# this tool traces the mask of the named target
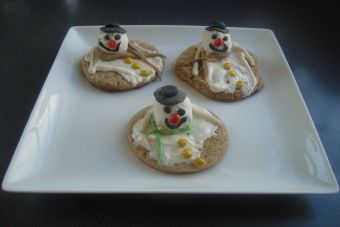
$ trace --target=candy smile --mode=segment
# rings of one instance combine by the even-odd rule
[[[219,52],[224,52],[228,51],[228,48],[226,44],[223,44],[222,48],[220,48],[216,47],[213,43],[209,43],[209,47],[213,50]]]
[[[100,41],[99,40],[99,45],[103,48],[108,51],[115,52],[117,52],[119,49],[121,42],[118,43],[117,46],[113,49],[106,46]]]
[[[184,118],[181,118],[179,122],[176,124],[170,122],[172,121],[167,118],[166,117],[164,122],[167,127],[171,129],[175,129],[180,127],[180,125],[182,125],[185,121],[186,123],[187,117],[182,117]]]

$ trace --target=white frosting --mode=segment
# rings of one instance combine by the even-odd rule
[[[216,51],[211,49],[209,45],[214,43],[214,39],[212,39],[212,35],[215,34],[217,35],[217,38],[222,38],[222,39],[226,36],[229,38],[225,41],[224,42],[225,44],[228,48],[228,50],[231,50],[232,46],[231,37],[229,33],[225,34],[221,32],[215,31],[205,31],[203,34],[202,41],[202,45],[206,53],[209,54]],[[223,46],[219,48],[217,49],[222,49],[223,47]],[[217,53],[219,53],[218,51]]]
[[[128,43],[129,43],[128,37],[126,33],[107,33],[100,31],[97,37],[98,41],[101,41],[104,45],[105,47],[109,48],[107,44],[108,40],[107,41],[104,37],[107,35],[109,35],[114,41],[114,36],[116,35],[120,35],[120,39],[116,41],[120,43],[119,49],[114,53],[120,52],[121,53],[127,51],[128,47]],[[109,53],[113,53],[103,48],[99,45],[97,46],[104,52]]]
[[[150,66],[142,61],[138,59],[133,59],[133,62],[137,63],[141,65],[140,69],[133,69],[130,64],[125,64],[124,59],[120,59],[109,61],[103,61],[98,58],[95,58],[94,53],[94,48],[90,52],[85,55],[85,60],[90,63],[89,66],[88,71],[90,74],[94,74],[98,71],[112,71],[117,73],[123,77],[127,81],[133,85],[135,85],[141,82],[148,81],[155,77],[156,73],[154,69]],[[152,63],[157,66],[161,71],[163,67],[163,63],[162,58],[158,57],[154,57],[146,59]],[[140,70],[145,69],[151,73],[147,76],[140,76]],[[135,44],[137,48],[141,47]],[[153,51],[149,51],[150,53]]]
[[[164,122],[166,118],[168,118],[170,114],[174,112],[177,112],[180,108],[185,110],[185,115],[181,116],[183,117],[187,117],[187,121],[180,126],[180,128],[186,127],[189,121],[190,122],[192,119],[192,108],[190,100],[187,96],[184,101],[175,105],[171,105],[171,113],[167,113],[164,112],[164,107],[166,106],[160,103],[155,100],[153,104],[153,110],[157,127],[160,129],[163,129],[167,127]]]
[[[256,86],[257,80],[248,62],[253,65],[254,61],[247,51],[243,49],[236,43],[232,43],[230,33],[225,34],[221,32],[215,31],[205,31],[203,35],[201,43],[198,52],[202,46],[206,53],[207,54],[214,53],[222,53],[211,49],[210,45],[214,45],[214,39],[211,37],[214,35],[218,38],[222,38],[222,40],[225,36],[229,37],[223,43],[228,47],[228,51],[230,55],[224,59],[218,62],[207,62],[207,67],[208,65],[206,81],[208,84],[211,91],[216,93],[223,92],[231,94],[235,92],[236,88],[236,84],[239,80],[243,81],[243,86],[241,90],[244,96],[248,96],[252,93]],[[236,76],[230,76],[227,70],[222,66],[227,62],[232,64],[231,70],[236,72]],[[198,75],[197,64],[194,64],[192,70],[193,75]],[[237,50],[235,51],[230,51],[234,45]],[[214,48],[220,49],[224,48],[223,46]]]
[[[244,85],[241,89],[244,96],[249,96],[253,91],[256,85],[257,81],[250,67],[248,69],[242,65],[240,58],[233,51],[228,57],[218,62],[208,62],[208,75],[206,80],[212,92],[219,92],[234,93],[236,88],[236,82],[240,80],[244,81]],[[233,77],[229,75],[227,70],[222,66],[227,62],[232,63],[232,70],[236,71],[236,76]]]
[[[215,135],[218,127],[214,124],[200,117],[195,117],[192,128],[187,136],[187,132],[175,135],[166,135],[160,136],[163,144],[164,153],[160,161],[161,165],[171,166],[175,164],[182,163],[189,163],[200,156],[202,151],[200,150],[204,144],[205,140]],[[158,152],[156,139],[155,135],[151,134],[147,134],[142,132],[142,128],[144,119],[140,119],[134,126],[132,136],[134,140],[134,143],[143,147],[149,151],[148,155],[153,159],[158,160]],[[189,147],[192,151],[192,156],[187,159],[182,157],[182,150]],[[177,141],[183,138],[187,139],[188,143],[184,148],[179,148],[177,145]]]

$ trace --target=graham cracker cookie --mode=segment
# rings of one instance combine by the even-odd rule
[[[188,83],[194,88],[206,96],[213,99],[227,102],[240,100],[250,96],[256,93],[263,88],[263,81],[261,77],[260,66],[259,60],[254,53],[240,47],[237,43],[231,42],[231,37],[229,31],[222,22],[214,22],[207,27],[202,39],[201,43],[192,46],[183,51],[176,61],[174,69],[177,76]]]
[[[101,28],[98,37],[98,45],[92,49],[82,58],[80,63],[81,71],[90,84],[100,89],[108,91],[123,91],[141,87],[155,80],[160,78],[164,65],[164,60],[165,56],[159,53],[159,51],[152,45],[146,42],[134,41],[129,41],[125,30],[117,24],[109,24]]]
[[[199,114],[193,110],[193,118],[190,114],[190,109],[186,108],[186,104],[191,105],[186,98],[180,100],[176,100],[171,103],[164,101],[165,99],[170,100],[168,92],[163,97],[159,106],[149,106],[136,113],[131,119],[128,124],[127,137],[129,145],[131,149],[139,159],[152,168],[169,173],[189,173],[198,172],[212,167],[222,159],[226,153],[229,143],[227,130],[221,120],[217,116],[206,110],[200,107],[195,106],[194,108],[199,108],[199,111],[204,111]],[[149,113],[156,115],[156,123],[159,116],[163,116],[170,121],[169,127],[177,124],[176,119],[170,117],[179,112],[183,112],[183,108],[187,113],[182,115],[182,119],[188,118],[187,124],[190,119],[195,119],[196,124],[202,124],[201,126],[197,125],[183,133],[185,126],[174,129],[172,130],[180,130],[179,134],[165,134],[160,137],[166,147],[163,156],[165,160],[156,158],[155,154],[156,152],[151,150],[159,147],[150,145],[149,149],[146,148],[147,144],[151,144],[156,143],[157,137],[152,135],[153,131],[152,124],[152,118]],[[199,148],[190,145],[192,141],[196,145],[195,137],[201,129],[200,126],[206,129],[213,128],[211,133],[204,141],[200,141],[203,145]],[[171,106],[172,112],[167,111],[167,108]],[[164,109],[168,114],[161,113]],[[172,86],[166,86],[159,89],[163,89]],[[170,129],[165,127],[165,132]],[[208,120],[215,123],[207,123]],[[151,123],[144,123],[147,121],[151,121]],[[149,143],[144,143],[146,139]],[[203,118],[206,120],[197,120]],[[163,127],[159,125],[158,129]],[[177,122],[183,122],[179,120]],[[156,95],[157,90],[154,94]]]

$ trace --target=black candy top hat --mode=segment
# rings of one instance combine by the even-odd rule
[[[213,21],[215,22],[211,22],[208,27],[205,28],[205,30],[210,31],[218,31],[224,33],[229,33],[229,31],[226,27],[226,26],[223,22],[219,21]]]
[[[174,105],[183,102],[186,97],[186,95],[183,91],[179,90],[176,86],[170,85],[166,86],[164,86],[157,89],[154,93],[154,95],[157,101],[162,104],[165,105]]]
[[[126,33],[126,30],[124,28],[120,27],[119,23],[107,23],[109,24],[104,25],[106,26],[100,27],[100,30],[106,33]]]

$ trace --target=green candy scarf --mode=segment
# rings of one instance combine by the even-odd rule
[[[159,130],[157,127],[154,115],[152,115],[151,120],[151,127],[152,131],[147,133],[155,135],[156,139],[157,147],[157,158],[158,162],[160,162],[162,157],[163,157],[164,152],[164,148],[161,136],[168,135],[175,135],[187,132],[188,131],[193,127],[193,121],[190,122],[186,127],[177,129],[169,129]]]

